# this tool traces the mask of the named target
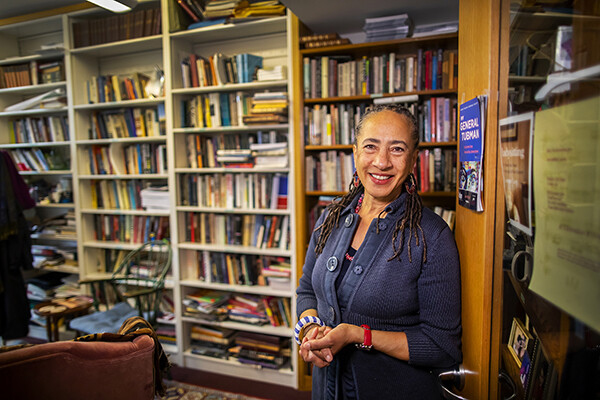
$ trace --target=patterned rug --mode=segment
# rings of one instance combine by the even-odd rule
[[[222,391],[193,385],[186,384],[174,381],[165,381],[167,388],[166,396],[158,398],[156,399],[165,400],[264,400],[254,397],[249,397],[244,395]]]

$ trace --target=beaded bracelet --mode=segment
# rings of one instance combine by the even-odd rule
[[[318,317],[314,316],[305,316],[299,320],[295,326],[294,333],[295,341],[299,344],[297,345],[301,345],[301,342],[299,337],[300,333],[305,325],[309,324],[314,323],[318,324],[320,326],[324,326],[324,323]]]

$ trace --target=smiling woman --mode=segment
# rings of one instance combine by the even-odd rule
[[[398,398],[440,399],[434,371],[450,368],[461,362],[460,280],[458,254],[452,233],[446,223],[429,209],[423,207],[412,171],[417,160],[419,140],[416,119],[406,108],[384,104],[368,110],[358,125],[354,153],[356,172],[348,194],[334,201],[321,216],[312,235],[297,293],[297,308],[299,323],[296,328],[301,358],[313,364],[313,399]]]

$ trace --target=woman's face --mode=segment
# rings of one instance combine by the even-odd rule
[[[375,200],[388,204],[398,197],[402,190],[402,185],[414,167],[418,153],[410,133],[410,126],[406,118],[392,111],[385,110],[371,116],[365,121],[354,148],[354,159],[358,175],[365,189],[365,195],[370,196]]]

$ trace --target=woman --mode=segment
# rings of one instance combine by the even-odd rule
[[[451,230],[443,220],[430,210],[422,206],[412,171],[418,157],[418,132],[415,118],[406,108],[392,105],[375,106],[367,111],[358,125],[354,150],[356,173],[348,194],[332,203],[319,219],[312,235],[297,293],[298,324],[296,328],[297,341],[301,342],[300,355],[305,361],[313,364],[313,399],[421,399],[440,398],[436,370],[449,368],[461,362],[460,276],[458,254]]]

